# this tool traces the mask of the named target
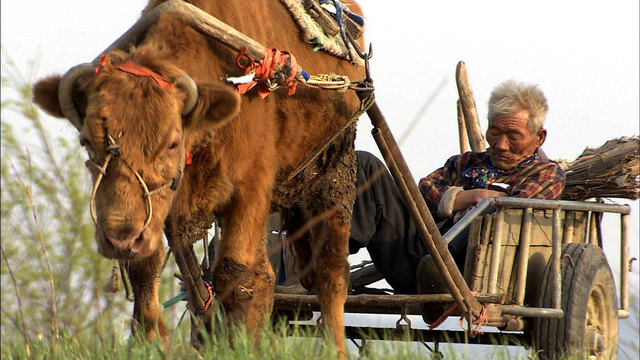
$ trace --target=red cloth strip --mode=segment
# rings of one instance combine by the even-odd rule
[[[294,56],[288,52],[279,50],[275,48],[271,49],[265,49],[264,60],[257,61],[248,55],[249,63],[245,66],[240,65],[239,60],[245,55],[246,49],[243,47],[240,51],[236,60],[236,64],[243,70],[243,76],[252,72],[256,73],[255,74],[254,80],[244,84],[238,84],[237,89],[240,94],[244,94],[257,85],[258,91],[261,98],[263,99],[272,91],[265,83],[278,72],[282,72],[287,71],[286,75],[287,79],[280,85],[287,85],[289,89],[288,95],[294,95],[297,84],[295,78],[298,66]],[[287,61],[289,67],[287,70]]]
[[[168,88],[174,88],[175,86],[167,81],[163,76],[153,71],[148,68],[135,63],[130,61],[128,61],[118,66],[117,65],[117,69],[132,74],[136,76],[147,76],[153,78],[161,87]]]

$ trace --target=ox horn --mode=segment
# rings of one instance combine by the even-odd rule
[[[176,86],[187,94],[184,103],[182,115],[185,116],[192,112],[196,105],[198,98],[198,88],[194,80],[190,76],[186,74],[182,74],[176,81]]]
[[[61,111],[66,118],[71,122],[73,126],[80,130],[82,126],[82,119],[73,99],[73,89],[77,80],[81,77],[95,72],[95,66],[90,63],[85,63],[73,67],[65,73],[60,82],[58,88],[58,99]]]

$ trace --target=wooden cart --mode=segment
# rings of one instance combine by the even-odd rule
[[[442,311],[443,305],[452,306],[455,302],[450,293],[422,295],[378,294],[348,295],[344,310],[351,313],[396,314],[399,318],[395,329],[346,327],[347,337],[353,339],[363,339],[363,334],[385,336],[401,340],[490,344],[503,343],[535,347],[543,358],[554,358],[565,352],[580,356],[584,353],[592,358],[611,359],[616,357],[618,336],[618,319],[628,317],[628,229],[630,208],[626,205],[609,205],[593,202],[557,201],[509,198],[489,198],[482,201],[442,237],[448,241],[465,229],[469,228],[469,242],[464,279],[484,310],[484,318],[464,331],[426,330],[413,328],[406,315],[427,315],[433,311]],[[603,244],[611,245],[612,239],[604,239],[599,225],[604,213],[618,214],[621,218],[619,303],[616,294],[612,272],[602,250]],[[276,293],[274,306],[275,312],[302,312],[319,311],[319,305],[315,296]],[[352,288],[352,292],[366,292],[362,287],[378,278],[372,264],[353,271],[352,276],[356,281]],[[282,234],[273,232],[270,243],[275,244],[282,240]],[[482,333],[478,327],[496,327],[500,332]],[[282,269],[281,260],[276,258],[274,262],[275,269]],[[465,316],[456,308],[449,316]],[[496,208],[491,214],[481,215],[491,208]],[[369,281],[360,281],[365,273]]]

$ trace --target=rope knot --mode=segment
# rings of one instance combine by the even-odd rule
[[[247,48],[243,47],[238,54],[236,61],[236,65],[243,70],[243,76],[235,78],[231,77],[226,79],[235,84],[238,92],[242,95],[254,87],[257,87],[259,95],[263,99],[272,91],[281,86],[288,86],[289,90],[287,95],[294,95],[297,85],[296,77],[299,71],[295,57],[287,51],[281,51],[275,48],[271,49],[265,49],[264,59],[259,61],[248,55],[246,55],[248,59],[247,65],[240,64],[240,60],[245,54]]]
[[[120,147],[119,145],[111,135],[108,135],[107,136],[107,144],[108,142],[106,149],[107,154],[111,155],[112,157],[116,157],[120,155]],[[107,129],[107,134],[108,134],[108,130]]]
[[[118,157],[120,154],[120,148],[118,144],[114,144],[107,146],[107,147],[106,152],[114,157]]]

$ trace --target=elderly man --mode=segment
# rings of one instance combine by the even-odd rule
[[[556,163],[548,160],[540,148],[546,138],[546,131],[543,127],[548,107],[544,94],[535,86],[508,81],[497,86],[490,95],[488,116],[489,126],[485,135],[490,149],[481,153],[469,152],[451,157],[442,167],[420,180],[419,187],[429,208],[442,231],[446,230],[470,208],[486,197],[508,196],[526,198],[555,199],[560,195],[565,183],[564,173]],[[358,187],[367,188],[355,199],[350,240],[350,252],[354,253],[366,246],[376,267],[397,293],[417,293],[416,270],[420,261],[427,253],[411,217],[392,178],[382,163],[372,155],[364,152],[358,152]],[[449,249],[458,266],[462,268],[466,254],[467,237],[458,237],[449,244]]]

